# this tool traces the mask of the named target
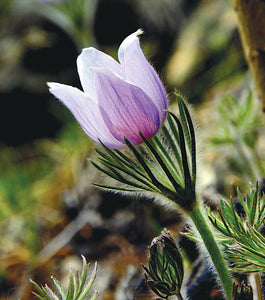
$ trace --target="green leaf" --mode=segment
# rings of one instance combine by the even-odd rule
[[[256,215],[258,200],[258,190],[256,189],[256,190],[253,194],[252,192],[250,199],[251,199],[250,208],[249,219],[249,223],[252,227],[254,224]]]
[[[185,187],[189,185],[191,181],[190,171],[189,169],[187,155],[185,143],[184,133],[183,130],[182,125],[179,120],[174,114],[170,113],[173,118],[177,124],[179,134],[180,144],[181,153],[182,159],[182,163],[184,174],[185,183]]]
[[[97,300],[99,295],[99,293],[100,292],[96,291],[90,300]]]
[[[84,257],[82,256],[83,261],[83,265],[82,269],[81,280],[79,272],[71,269],[69,273],[69,285],[67,295],[61,283],[54,278],[52,278],[53,282],[54,282],[55,286],[59,292],[60,300],[84,300],[88,293],[91,289],[96,277],[97,263],[96,263],[88,281],[87,280],[87,270],[88,266]],[[31,280],[31,282],[37,290],[39,294],[32,292],[38,299],[45,300],[59,300],[59,297],[55,294],[51,288],[46,285],[43,287],[38,286],[35,282]],[[97,291],[91,299],[97,299],[98,295]]]
[[[228,160],[230,171],[244,177],[243,179],[247,181],[254,181],[258,178],[263,176],[264,172],[264,168],[262,166],[263,162],[262,157],[257,156],[260,135],[258,128],[264,124],[263,121],[259,102],[253,95],[251,90],[248,95],[243,99],[237,100],[231,96],[225,95],[220,102],[218,107],[219,115],[218,121],[216,122],[215,127],[218,128],[218,134],[216,134],[210,138],[211,144],[220,148],[225,159]],[[226,148],[222,147],[220,146],[227,146]],[[228,147],[233,146],[232,148]]]
[[[45,285],[45,289],[46,289],[48,296],[49,294],[50,299],[55,300],[59,300],[59,297],[53,292],[49,286]]]
[[[149,142],[161,158],[165,163],[166,167],[170,170],[171,174],[174,174],[174,178],[179,185],[181,185],[182,178],[181,178],[179,170],[177,168],[171,158],[168,151],[157,136],[154,136]]]
[[[98,169],[109,176],[117,180],[118,181],[119,181],[119,177],[117,177],[115,173],[111,172],[111,171],[106,169],[102,167],[98,164],[95,162],[91,160],[90,160],[93,165]]]
[[[125,187],[121,187],[108,185],[93,183],[91,184],[97,187],[110,190],[114,190],[126,192],[138,192],[141,190],[139,189],[134,189],[127,187],[129,188]]]
[[[231,198],[230,203],[221,200],[221,210],[219,213],[219,220],[208,210],[210,220],[215,227],[223,234],[230,237],[232,239],[227,241],[223,240],[222,242],[226,249],[225,256],[227,259],[233,263],[232,271],[251,273],[249,272],[264,271],[265,269],[265,237],[260,232],[260,226],[264,219],[264,206],[260,200],[259,186],[257,184],[255,188],[251,188],[250,192],[244,198],[238,189],[238,196],[245,212],[245,217],[239,217],[235,210],[235,209]]]
[[[179,95],[175,95],[177,96],[177,99],[179,111],[181,123],[183,130],[184,135],[187,142],[188,148],[190,153],[192,153],[192,142],[191,133],[190,133],[187,120],[185,110],[183,101]]]
[[[179,169],[178,173],[181,178],[183,175],[183,170],[181,158],[179,151],[179,142],[178,145],[176,145],[172,138],[170,133],[166,127],[167,126],[162,126],[162,130],[165,136],[167,141],[168,141],[170,148],[172,151],[176,159],[177,165],[177,166]],[[168,113],[168,118],[169,120],[170,116]]]
[[[79,279],[79,282],[77,286],[78,287],[75,294],[75,299],[77,300],[81,293],[83,289],[87,279],[87,273],[88,265],[84,256],[82,255],[81,254],[82,260],[82,265],[81,282]]]
[[[196,167],[197,169],[196,162],[196,144],[195,133],[193,123],[190,114],[184,101],[182,100],[181,102],[183,107],[184,107],[185,114],[188,125],[189,126],[190,142],[191,143],[190,150],[192,162],[192,179],[195,184],[196,178]]]
[[[62,285],[56,278],[52,277],[51,278],[53,281],[61,296],[63,300],[67,299],[66,298],[66,293]]]
[[[159,181],[157,179],[154,174],[153,170],[149,167],[147,162],[139,151],[137,151],[137,149],[125,138],[124,140],[135,156],[138,161],[142,166],[148,175],[152,183],[165,195],[171,196],[171,200],[173,198],[174,200],[175,196],[174,193],[168,188]]]
[[[165,173],[169,180],[173,186],[176,192],[177,193],[181,193],[183,189],[178,183],[175,179],[165,163],[164,162],[159,154],[154,148],[150,142],[140,133],[140,135],[144,142],[147,146],[148,148],[154,156],[158,163],[161,167]]]
[[[99,162],[109,168],[114,169],[112,168],[117,169],[123,172],[127,175],[135,179],[141,183],[145,185],[151,189],[159,191],[156,188],[145,175],[134,171],[135,170],[129,169],[125,166],[120,165],[115,162],[115,161],[113,162],[104,158],[99,158]],[[141,175],[138,175],[139,174]]]
[[[105,165],[105,163],[101,161],[105,166],[106,164],[107,169],[102,167],[98,164],[95,162],[91,160],[91,163],[97,168],[101,171],[119,182],[121,182],[125,184],[130,185],[134,187],[138,188],[141,190],[145,190],[149,191],[148,187],[138,184],[137,183],[125,178],[122,174],[115,169],[115,167],[110,166],[107,162]],[[96,185],[95,183],[94,185]]]
[[[47,296],[48,297],[41,296],[38,294],[34,292],[32,292],[34,295],[36,297],[40,300],[49,300],[51,299]]]
[[[248,120],[251,116],[253,112],[254,101],[254,96],[252,90],[250,90],[247,96],[242,102],[243,103],[238,104],[239,111],[239,115],[237,121],[239,124],[240,125],[244,125],[245,120]]]
[[[49,297],[44,287],[40,287],[36,282],[31,279],[30,278],[30,283],[32,283],[36,289],[38,291],[40,295],[39,294],[40,299],[45,299],[49,300]],[[36,294],[34,291],[33,293],[36,295]]]
[[[233,145],[234,142],[232,138],[228,136],[220,137],[222,136],[215,136],[217,137],[213,137],[209,139],[210,143],[216,146],[227,145]]]
[[[84,300],[88,293],[91,289],[92,286],[94,282],[96,277],[97,267],[97,263],[95,263],[94,268],[90,276],[90,278],[83,291],[80,296],[78,300]]]
[[[138,165],[134,162],[127,156],[121,152],[122,151],[116,149],[114,150],[111,149],[106,146],[102,143],[101,143],[105,150],[106,151],[110,154],[109,155],[107,158],[108,159],[113,158],[113,161],[117,162],[115,163],[120,163],[121,165],[126,166],[130,168],[133,168],[138,174],[143,175],[142,173],[144,173],[144,169],[140,167],[142,166],[140,165]],[[95,151],[99,151],[98,149]]]
[[[66,298],[66,300],[73,300],[74,292],[75,291],[74,286],[73,272],[74,271],[70,270],[70,278],[68,290]]]

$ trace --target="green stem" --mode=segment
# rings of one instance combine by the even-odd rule
[[[257,298],[258,300],[262,300],[263,298],[261,283],[260,274],[258,273],[255,274],[255,279],[257,294]]]
[[[200,208],[199,204],[197,204],[190,213],[190,216],[194,223],[201,236],[215,267],[218,274],[224,290],[227,300],[232,300],[232,293],[233,283],[226,264],[218,246],[212,233],[204,217]]]

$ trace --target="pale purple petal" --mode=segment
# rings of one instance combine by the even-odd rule
[[[104,68],[92,68],[96,73],[95,78],[98,100],[102,117],[113,136],[120,141],[123,142],[125,137],[133,144],[138,144],[143,142],[139,135],[139,131],[147,138],[151,137],[156,133],[160,126],[159,112],[153,102],[140,88],[129,83]]]
[[[49,88],[51,93],[63,103],[72,113],[83,129],[86,134],[92,139],[98,143],[98,138],[107,146],[113,148],[120,148],[124,147],[124,144],[120,142],[112,136],[105,124],[101,116],[98,105],[95,101],[91,99],[84,93],[78,89],[73,87],[57,83],[48,83]]]
[[[162,83],[159,77],[153,68],[149,63],[145,57],[140,46],[139,37],[138,37],[143,31],[139,30],[132,34],[125,39],[120,46],[118,53],[119,60],[121,64],[126,80],[141,88],[154,102],[157,106],[160,113],[160,122],[163,123],[165,119],[166,115],[167,103],[166,93]]]
[[[72,87],[55,83],[49,83],[50,91],[66,105],[73,114],[82,127],[86,134],[96,141],[99,139],[107,146],[113,148],[120,148],[125,147],[124,136],[134,144],[138,144],[143,142],[139,134],[139,130],[147,139],[155,135],[159,128],[165,120],[167,104],[166,94],[163,86],[157,74],[146,59],[141,49],[138,37],[140,30],[126,38],[120,46],[118,55],[120,63],[116,61],[108,55],[93,48],[87,48],[82,51],[77,60],[77,66],[80,79],[84,92]]]
[[[81,53],[77,59],[77,66],[80,79],[84,92],[88,94],[92,98],[96,100],[96,93],[94,79],[94,73],[90,71],[90,67],[104,67],[122,76],[122,70],[120,64],[110,56],[92,47],[88,48],[84,48]]]

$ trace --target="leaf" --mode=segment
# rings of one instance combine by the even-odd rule
[[[177,99],[179,111],[181,123],[183,130],[184,135],[187,142],[188,148],[190,153],[192,153],[192,141],[191,134],[189,129],[188,122],[186,116],[186,112],[184,106],[184,104],[182,100],[179,95],[175,95],[177,96]]]
[[[251,199],[250,206],[249,219],[249,223],[252,227],[254,224],[257,210],[258,198],[259,198],[257,194],[258,194],[258,188],[256,188],[255,192],[251,194],[250,199]]]
[[[223,234],[230,237],[232,239],[225,241],[223,239],[222,244],[226,247],[225,256],[233,265],[233,271],[251,273],[249,272],[264,271],[265,269],[265,237],[260,232],[259,226],[261,225],[264,219],[264,205],[261,203],[258,182],[255,188],[251,187],[250,191],[244,198],[238,189],[238,196],[245,212],[245,217],[237,215],[231,198],[230,202],[221,201],[221,209],[218,220],[209,209],[208,212],[210,220],[215,227]]]
[[[135,156],[138,161],[142,166],[148,175],[151,181],[162,193],[170,195],[173,194],[172,191],[165,186],[159,181],[157,179],[155,175],[154,174],[153,170],[149,167],[147,162],[139,151],[137,151],[137,149],[125,138],[124,140]]]
[[[90,278],[88,282],[84,288],[83,291],[80,296],[78,300],[84,300],[91,288],[94,282],[96,277],[97,267],[97,263],[95,263],[94,268],[90,276]]]
[[[190,137],[191,141],[190,140],[191,144],[190,150],[192,161],[192,179],[195,184],[196,176],[196,143],[194,127],[192,121],[190,114],[184,101],[182,100],[181,102],[185,112],[186,118],[189,128]]]
[[[178,183],[175,179],[165,163],[159,154],[154,148],[150,142],[140,133],[140,135],[146,145],[154,156],[158,163],[161,167],[165,173],[177,193],[181,193],[183,189]]]
[[[113,162],[109,160],[103,158],[99,158],[99,162],[109,168],[113,170],[114,167],[115,171],[117,169],[123,172],[127,175],[129,176],[150,188],[151,189],[156,190],[156,186],[153,185],[147,177],[143,174],[136,172],[130,168],[129,170],[126,166],[118,165],[115,161]],[[138,175],[139,174],[141,175]]]
[[[217,137],[213,137],[209,139],[210,143],[216,146],[225,145],[229,145],[233,144],[233,139],[230,137],[225,137],[227,136],[222,137],[220,136],[215,136]]]
[[[99,293],[100,292],[96,291],[90,300],[97,300],[99,295]]]
[[[187,182],[191,182],[190,172],[189,169],[187,157],[184,134],[182,126],[179,120],[174,114],[170,113],[177,125],[178,129],[179,136],[180,142],[181,155],[182,159],[182,163],[184,174],[185,183],[185,187],[187,186],[186,184]]]
[[[97,187],[110,190],[114,190],[126,192],[138,192],[141,190],[139,189],[134,189],[125,187],[121,187],[108,185],[102,184],[93,183],[91,184]]]
[[[179,183],[177,184],[181,184],[182,179],[180,175],[179,171],[172,160],[168,151],[160,140],[157,136],[154,136],[153,139],[150,140],[150,144],[154,147],[158,154],[165,163],[167,167],[174,176],[173,175],[174,179]]]
[[[74,292],[75,291],[74,287],[73,272],[74,271],[70,270],[70,278],[68,290],[66,298],[66,300],[73,300]]]
[[[84,300],[88,293],[91,289],[96,277],[97,263],[96,263],[88,281],[87,280],[87,272],[88,266],[86,260],[84,256],[82,256],[83,264],[81,276],[77,270],[69,270],[69,285],[67,293],[65,291],[61,283],[52,276],[53,283],[54,281],[55,286],[59,292],[61,300]],[[37,290],[39,294],[32,292],[38,299],[45,300],[59,300],[59,297],[55,294],[51,288],[46,285],[45,284],[45,288],[38,285],[32,280],[30,281],[34,286]],[[99,293],[97,291],[91,299],[97,299]]]
[[[179,151],[179,143],[177,144],[174,142],[169,131],[166,127],[167,126],[162,126],[162,130],[167,141],[168,141],[170,148],[172,151],[176,159],[177,165],[180,171],[179,170],[179,175],[182,176],[183,176],[183,170],[181,158]],[[168,118],[169,120],[170,116],[170,114]]]
[[[37,296],[41,298],[39,299],[45,299],[49,300],[49,297],[44,287],[40,287],[36,282],[31,279],[30,280],[30,281],[34,286],[36,288],[40,295]],[[33,293],[36,295],[37,295],[34,291]]]
[[[50,300],[50,298],[45,297],[41,296],[38,294],[34,292],[32,292],[34,295],[36,297],[40,300]]]
[[[239,112],[237,120],[238,124],[244,126],[244,122],[250,118],[253,112],[254,101],[254,96],[252,90],[250,90],[247,96],[242,102],[238,104],[238,108]]]
[[[52,277],[51,277],[53,281],[61,296],[63,300],[67,299],[66,298],[66,294],[64,289],[62,285],[56,278]]]
[[[50,299],[55,300],[59,300],[58,296],[53,292],[49,286],[45,285],[45,290],[46,288],[47,294],[48,294]]]

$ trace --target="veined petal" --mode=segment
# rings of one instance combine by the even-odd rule
[[[124,136],[133,144],[138,144],[143,142],[139,134],[139,130],[146,138],[152,137],[158,130],[160,126],[159,112],[156,106],[150,98],[138,87],[127,82],[104,68],[92,68],[95,73],[95,79],[98,101],[102,117],[113,136],[120,141],[124,143]]]
[[[88,94],[92,98],[96,100],[96,95],[94,77],[94,73],[90,71],[90,67],[104,67],[122,76],[122,70],[120,64],[110,56],[92,47],[88,48],[84,48],[81,53],[77,59],[77,66],[80,79],[84,92]]]
[[[119,48],[118,55],[126,80],[141,88],[154,102],[158,109],[160,113],[160,122],[163,123],[165,119],[166,115],[167,103],[166,93],[162,83],[159,77],[153,68],[147,60],[144,55],[140,46],[139,35],[143,32],[139,29],[138,31],[128,36],[122,43]]]
[[[49,82],[48,84],[50,92],[64,104],[72,113],[81,126],[85,133],[92,139],[97,142],[99,142],[99,138],[106,146],[113,148],[120,148],[124,147],[124,144],[120,142],[112,135],[102,119],[100,111],[98,106],[96,102],[88,97],[85,93],[74,87],[62,84]]]

